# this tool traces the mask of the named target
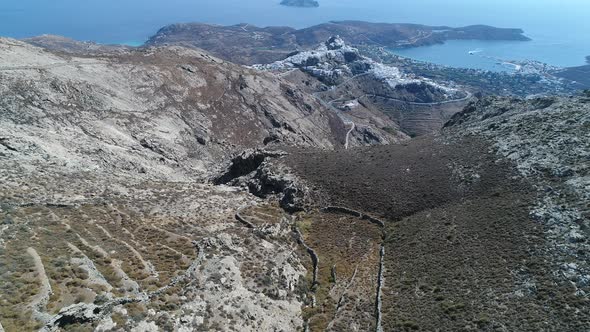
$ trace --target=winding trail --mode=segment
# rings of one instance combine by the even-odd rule
[[[424,106],[435,106],[448,104],[461,102],[466,101],[472,98],[473,96],[470,92],[466,91],[467,95],[467,96],[462,98],[444,101],[438,102],[425,103],[423,102],[411,102],[399,99],[393,98],[377,95],[371,94],[367,94],[360,97],[357,99],[360,99],[364,97],[371,97],[378,98],[400,102],[405,103],[409,105]]]
[[[425,103],[427,102],[412,102],[394,98],[387,97],[379,95],[373,94],[366,94],[360,97],[355,98],[360,99],[364,97],[374,97],[396,101],[406,103],[410,105],[419,105],[426,106],[430,105],[432,106],[437,105],[441,105],[453,103],[460,102],[468,100],[473,97],[473,94],[468,91],[464,91],[467,95],[462,98],[437,102]],[[372,74],[371,72],[367,72],[361,74],[355,75],[351,77],[343,82],[337,85],[331,87],[329,91],[337,90],[342,86],[360,77],[366,76]],[[316,92],[316,94],[323,93],[321,92]]]
[[[427,31],[418,31],[418,34],[414,36],[410,37],[405,41],[400,41],[397,46],[407,46],[414,45],[418,42],[425,39],[432,37],[433,33],[432,31],[428,31],[427,33],[423,33]]]
[[[347,133],[344,146],[347,150],[349,147],[350,137],[352,133],[356,128],[356,124],[341,111],[331,104],[338,99],[331,101],[327,101],[319,96],[325,91],[320,91],[312,94],[316,100],[317,100],[324,106],[335,112],[346,126],[350,123],[351,127]],[[466,96],[462,98],[437,102],[426,103],[424,102],[412,102],[399,99],[376,95],[374,94],[366,94],[355,99],[359,100],[366,97],[380,98],[387,100],[391,100],[415,106],[439,106],[467,101],[473,97],[471,93],[465,90]],[[333,91],[360,77],[372,74],[369,72],[356,75],[335,86],[332,86],[329,91]]]
[[[301,70],[298,68],[294,68],[289,70],[288,71],[277,74],[277,76],[282,78],[283,77],[287,76],[296,71]]]
[[[352,124],[351,125],[351,129],[347,132],[346,137],[345,143],[344,145],[345,149],[348,149],[349,143],[349,137],[356,127],[356,124],[350,119],[345,115],[343,113],[341,110],[339,110],[330,103],[332,102],[327,102],[320,97],[319,98],[319,94],[322,92],[317,92],[312,94],[316,100],[317,100],[324,106],[330,109],[331,110],[340,118],[344,125]]]
[[[355,75],[349,78],[343,82],[337,85],[330,87],[330,90],[335,90],[348,83],[360,77],[367,76],[373,74],[371,71]]]
[[[347,132],[346,136],[345,145],[345,149],[348,149],[349,147],[349,139],[351,134],[354,130],[356,127],[355,123],[353,122],[349,122],[351,123],[351,127],[349,131]]]

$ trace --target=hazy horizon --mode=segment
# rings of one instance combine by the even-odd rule
[[[144,1],[134,0],[122,2],[107,0],[99,2],[82,3],[72,0],[64,0],[47,3],[36,0],[5,0],[0,6],[0,35],[20,38],[42,34],[59,34],[74,38],[111,42],[98,37],[97,30],[124,24],[132,31],[120,33],[140,37],[146,34],[146,26],[153,33],[163,25],[180,22],[200,22],[220,24],[250,23],[262,26],[285,25],[300,28],[332,20],[363,20],[377,22],[459,26],[478,24],[520,28],[531,31],[550,25],[553,29],[572,28],[585,29],[590,27],[587,17],[590,12],[590,2],[580,0],[560,1],[553,0],[485,1],[452,0],[442,2],[435,0],[422,0],[400,3],[382,0],[366,0],[361,3],[357,0],[320,0],[321,7],[301,9],[278,6],[279,0],[257,0],[246,2],[235,0],[221,0],[213,2],[182,0],[159,1],[153,0]]]
[[[335,20],[358,20],[391,23],[412,23],[430,25],[462,26],[476,24],[485,24],[499,27],[522,28],[534,42],[518,45],[523,49],[506,54],[536,59],[556,65],[565,66],[582,65],[585,61],[585,56],[590,55],[590,39],[585,33],[590,30],[590,20],[586,19],[590,11],[590,2],[580,0],[560,1],[553,0],[485,1],[452,0],[448,1],[426,0],[393,3],[385,0],[320,0],[320,8],[298,8],[279,6],[280,0],[254,0],[246,2],[238,0],[198,1],[182,0],[159,1],[153,0],[144,1],[132,0],[122,2],[111,0],[83,3],[72,0],[64,0],[48,3],[37,0],[5,0],[0,6],[0,35],[17,38],[48,34],[60,35],[80,40],[88,40],[104,43],[140,44],[162,27],[169,24],[184,22],[200,22],[227,25],[246,23],[262,26],[280,25],[300,28]],[[505,54],[493,54],[500,57]]]

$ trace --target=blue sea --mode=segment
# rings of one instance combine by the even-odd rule
[[[376,22],[415,23],[431,25],[463,26],[473,24],[486,24],[501,27],[522,27],[533,42],[522,42],[451,41],[445,44],[404,50],[395,50],[396,53],[416,59],[452,66],[476,68],[497,69],[496,59],[515,60],[529,59],[542,61],[557,66],[572,66],[585,64],[585,56],[590,55],[590,0],[355,0],[320,0],[320,8],[295,8],[279,6],[280,0],[82,0],[1,0],[0,5],[0,35],[19,38],[43,34],[57,34],[81,40],[90,40],[102,43],[120,43],[138,46],[164,25],[180,22],[201,22],[219,24],[249,23],[261,26],[280,25],[301,28],[333,20],[362,20]]]

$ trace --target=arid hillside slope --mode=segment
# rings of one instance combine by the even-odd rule
[[[387,331],[423,330],[428,331],[442,330],[576,331],[585,330],[590,322],[589,299],[590,274],[588,241],[590,192],[590,109],[587,97],[524,100],[504,98],[488,98],[471,104],[449,122],[441,134],[414,139],[400,145],[379,146],[332,152],[294,151],[283,161],[320,194],[319,205],[336,205],[370,214],[385,219],[384,263],[381,312],[383,328]]]
[[[259,147],[274,143],[327,148],[342,146],[346,131],[345,126],[333,111],[296,87],[272,75],[255,71],[214,58],[202,51],[177,47],[118,51],[114,53],[75,56],[49,51],[10,39],[0,39],[0,132],[4,156],[67,163],[71,169],[122,171],[131,174],[146,174],[150,177],[167,177],[202,173],[228,155],[252,147]]]
[[[246,331],[274,330],[293,331],[304,328],[302,309],[307,295],[305,257],[291,231],[293,218],[276,206],[236,188],[208,183],[208,179],[232,156],[250,148],[270,148],[277,145],[329,149],[344,148],[348,127],[336,114],[317,99],[276,76],[225,62],[198,50],[178,47],[136,49],[93,47],[85,51],[77,42],[59,51],[50,51],[11,39],[0,40],[0,330],[11,331],[59,330],[140,331],[161,330]],[[263,233],[249,229],[234,218],[238,212],[265,225]]]
[[[11,331],[483,331],[584,331],[590,323],[590,243],[590,97],[518,99],[490,97],[471,102],[451,118],[440,132],[412,139],[397,130],[392,120],[369,109],[355,114],[353,99],[364,99],[355,93],[348,99],[326,101],[332,92],[311,79],[303,69],[289,70],[289,79],[222,61],[199,50],[175,46],[138,49],[82,47],[57,38],[54,42],[68,44],[66,51],[50,51],[10,39],[0,39],[0,331]],[[343,82],[362,61],[348,61],[335,50],[324,50],[330,61],[311,63],[306,70],[341,70]],[[433,97],[456,98],[443,87],[428,86]],[[375,140],[369,133],[378,132],[388,145],[363,146]],[[409,78],[393,71],[396,87]]]

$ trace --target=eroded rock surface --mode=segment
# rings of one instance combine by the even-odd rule
[[[315,99],[276,77],[252,71],[214,58],[201,51],[178,48],[131,50],[121,53],[83,56],[79,57],[60,55],[10,39],[1,39],[0,44],[0,97],[2,143],[0,147],[2,155],[34,162],[48,160],[58,163],[66,163],[72,171],[110,170],[152,178],[185,178],[205,173],[225,157],[246,148],[271,144],[305,145],[329,148],[338,145],[337,116]]]
[[[177,48],[116,51],[101,49],[82,55],[54,53],[15,40],[0,39],[0,229],[0,322],[5,331],[59,330],[138,331],[177,330],[253,331],[268,330],[293,331],[302,329],[306,270],[292,234],[293,221],[284,211],[238,188],[210,184],[208,180],[226,159],[244,149],[277,144],[331,148],[338,144],[330,130],[333,112],[293,86],[277,78],[218,60],[200,51]],[[234,218],[237,211],[256,208],[278,224],[269,235],[245,227]],[[319,131],[311,128],[327,125]]]

